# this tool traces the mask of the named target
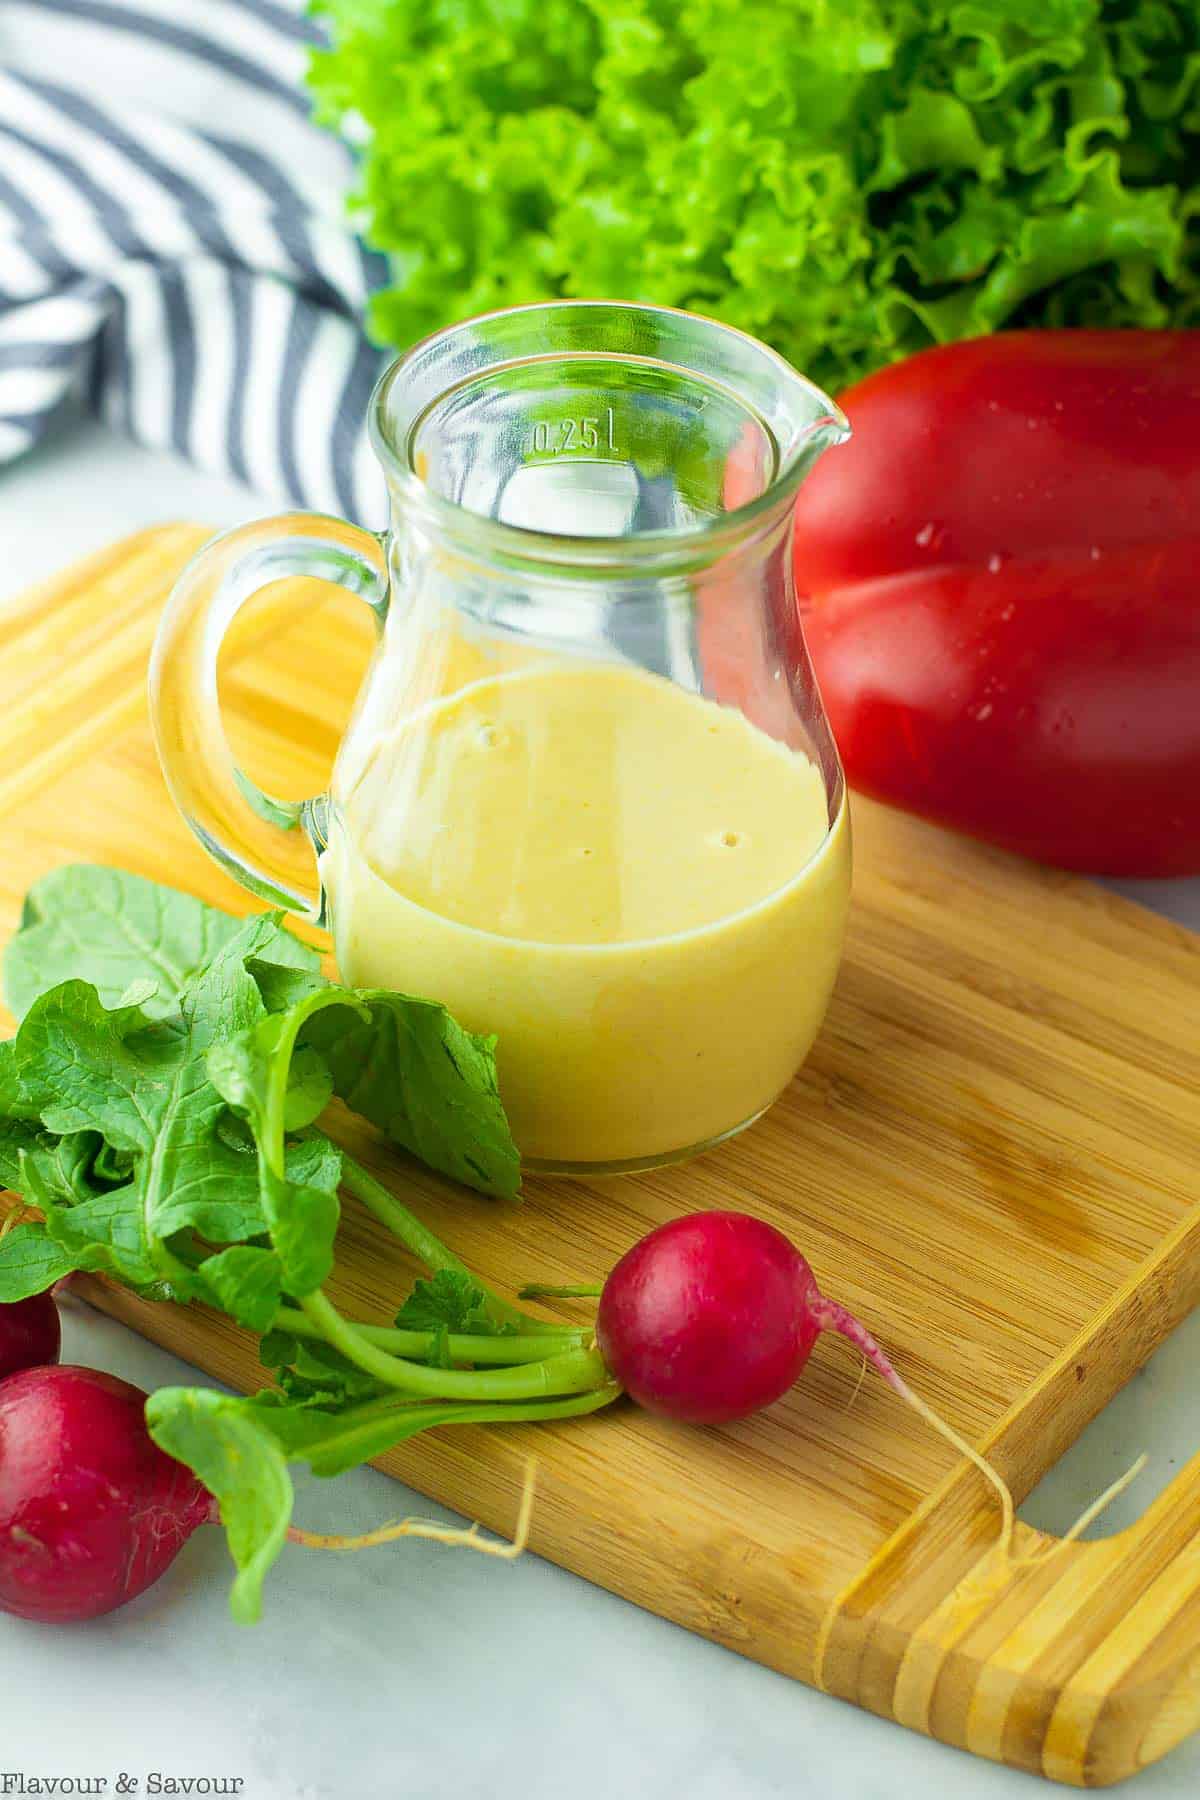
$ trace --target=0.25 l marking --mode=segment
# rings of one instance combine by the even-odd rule
[[[557,421],[540,420],[533,425],[531,446],[533,454],[556,456],[573,452],[578,453],[602,449],[616,453],[613,409],[609,407],[599,416],[561,419]]]

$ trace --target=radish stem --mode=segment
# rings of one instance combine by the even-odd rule
[[[599,1297],[603,1291],[601,1284],[583,1284],[560,1286],[540,1284],[526,1284],[518,1292],[518,1298],[580,1298]]]
[[[462,1274],[470,1274],[462,1262],[402,1203],[358,1162],[343,1151],[342,1166],[342,1182],[430,1271],[447,1270]]]
[[[430,1399],[517,1400],[584,1392],[606,1382],[609,1373],[598,1351],[577,1347],[522,1366],[484,1370],[440,1369],[398,1358],[374,1346],[339,1313],[320,1288],[302,1299],[300,1304],[321,1337],[380,1383],[411,1395]]]
[[[586,1346],[592,1334],[584,1330],[547,1326],[542,1333],[493,1335],[450,1333],[445,1341],[449,1355],[454,1362],[509,1366],[539,1361],[554,1354]],[[437,1333],[367,1324],[354,1321],[351,1328],[370,1345],[402,1357],[424,1360],[436,1343]],[[273,1321],[274,1327],[303,1339],[324,1341],[324,1334],[302,1309],[282,1305]]]
[[[489,1312],[498,1323],[513,1323],[520,1332],[538,1333],[547,1330],[547,1324],[522,1312],[485,1285],[405,1206],[359,1163],[343,1151],[342,1182],[430,1271],[447,1270],[469,1277],[485,1295]]]

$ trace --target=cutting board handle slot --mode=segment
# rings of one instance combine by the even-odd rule
[[[996,1576],[994,1510],[971,1478],[957,1479],[933,1509],[922,1509],[914,1530],[902,1530],[838,1604],[820,1674],[827,1690],[963,1749],[1076,1786],[1109,1786],[1157,1760],[1200,1726],[1200,1458],[1198,1453],[1135,1523],[1112,1536],[1068,1543],[1020,1524],[1013,1544],[1019,1560]]]

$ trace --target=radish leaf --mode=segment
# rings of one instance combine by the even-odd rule
[[[4,992],[11,1011],[22,1017],[39,994],[71,977],[92,982],[107,1005],[117,1005],[136,981],[150,981],[156,991],[144,1004],[151,1017],[169,1015],[184,990],[245,927],[244,922],[189,895],[120,870],[83,864],[57,868],[34,885],[26,897],[21,928],[9,943],[4,956]],[[286,931],[274,914],[271,931],[259,942],[258,956],[314,969],[320,958]]]
[[[288,1456],[330,1475],[436,1424],[573,1416],[611,1402],[618,1390],[604,1379],[581,1393],[554,1384],[583,1381],[556,1335],[474,1280],[410,1210],[315,1127],[333,1091],[434,1166],[488,1192],[515,1193],[520,1169],[497,1089],[493,1041],[464,1031],[439,1004],[376,990],[355,992],[324,980],[312,954],[268,915],[239,922],[114,871],[77,869],[39,883],[10,963],[10,990],[25,1014],[15,1038],[0,1047],[0,1175],[43,1215],[0,1236],[0,1302],[40,1292],[71,1270],[99,1271],[146,1296],[205,1301],[263,1337],[259,1354],[280,1385],[248,1402],[203,1390],[169,1390],[152,1398],[146,1415],[156,1443],[188,1465],[217,1498],[238,1572],[231,1602],[237,1619],[258,1617],[263,1577],[285,1539],[292,1501]],[[322,1287],[333,1265],[342,1173],[352,1191],[430,1270],[401,1308],[398,1328],[360,1325],[342,1316]]]
[[[256,1623],[261,1615],[262,1581],[285,1543],[294,1499],[292,1483],[276,1437],[261,1427],[245,1403],[206,1389],[170,1388],[157,1391],[147,1402],[146,1419],[151,1436],[163,1451],[189,1466],[217,1500],[237,1573],[230,1596],[231,1611],[238,1624]]]
[[[301,1404],[330,1406],[377,1395],[380,1390],[375,1380],[323,1341],[309,1341],[292,1336],[289,1332],[276,1328],[265,1333],[260,1344],[260,1359],[275,1375],[280,1387],[289,1399]]]
[[[239,1323],[259,1333],[268,1331],[278,1311],[282,1295],[282,1281],[279,1257],[274,1250],[254,1245],[234,1245],[206,1257],[192,1278],[195,1297],[203,1298],[227,1313]],[[177,1278],[176,1287],[184,1286]]]
[[[184,1292],[214,1294],[190,1279],[175,1242],[182,1234],[225,1245],[263,1236],[268,1231],[258,1160],[231,1145],[222,1129],[227,1103],[208,1078],[206,1056],[213,1047],[265,1017],[258,988],[244,967],[246,955],[275,943],[277,923],[266,916],[241,925],[183,991],[173,1014],[151,1018],[139,1004],[107,1009],[93,985],[75,979],[34,1000],[14,1040],[10,1072],[40,1110],[44,1131],[32,1137],[24,1121],[11,1121],[0,1145],[0,1165],[16,1151],[21,1165],[16,1185],[45,1212],[47,1234],[83,1268],[105,1270],[141,1289],[164,1280]],[[297,1292],[306,1292],[328,1273],[336,1224],[340,1154],[324,1139],[288,1149],[281,1178],[296,1193],[292,1213],[283,1224],[285,1244],[297,1247],[280,1265],[294,1274]],[[285,1096],[285,1109],[307,1121],[328,1097],[329,1079],[315,1053],[304,1053],[294,1093]],[[79,1140],[95,1146],[92,1177],[120,1169],[124,1179],[109,1187],[64,1167],[65,1147]],[[260,1317],[266,1306],[261,1294],[231,1311]],[[231,1275],[219,1270],[218,1279],[229,1293]],[[64,1134],[54,1150],[52,1132]]]
[[[298,1042],[319,1048],[328,1063],[337,1095],[394,1141],[432,1168],[484,1193],[513,1198],[520,1190],[520,1163],[499,1095],[495,1064],[495,1038],[469,1033],[441,1003],[378,989],[340,990],[358,1002],[358,1017],[320,1010],[302,1024]],[[247,965],[271,1014],[290,1014],[329,986],[319,974],[251,958]]]
[[[76,1266],[69,1253],[52,1241],[40,1226],[23,1222],[9,1229],[0,1240],[0,1303],[11,1303],[45,1291]]]
[[[431,1279],[418,1278],[411,1292],[395,1316],[396,1327],[419,1330],[457,1332],[479,1335],[501,1335],[516,1328],[497,1325],[488,1312],[485,1292],[468,1274],[455,1270],[438,1270]]]
[[[306,1028],[305,1041],[316,1045],[328,1059],[336,1091],[349,1107],[372,1121],[390,1138],[430,1166],[482,1192],[512,1198],[520,1191],[520,1163],[500,1098],[495,1067],[495,1038],[471,1034],[441,1004],[381,990],[356,990],[369,1012],[369,1021],[318,1016]]]
[[[134,1185],[106,1191],[76,1202],[63,1204],[46,1183],[35,1158],[24,1156],[19,1186],[25,1198],[42,1212],[46,1234],[69,1259],[71,1269],[113,1275],[139,1291],[154,1289],[164,1276],[154,1260],[146,1235],[144,1218]]]

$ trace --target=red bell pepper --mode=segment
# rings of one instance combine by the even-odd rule
[[[1006,334],[930,350],[867,378],[842,398],[855,432],[851,443],[825,456],[802,488],[796,515],[795,564],[809,648],[850,782],[868,794],[1060,867],[1117,875],[1168,876],[1200,872],[1200,332],[1042,331]]]

